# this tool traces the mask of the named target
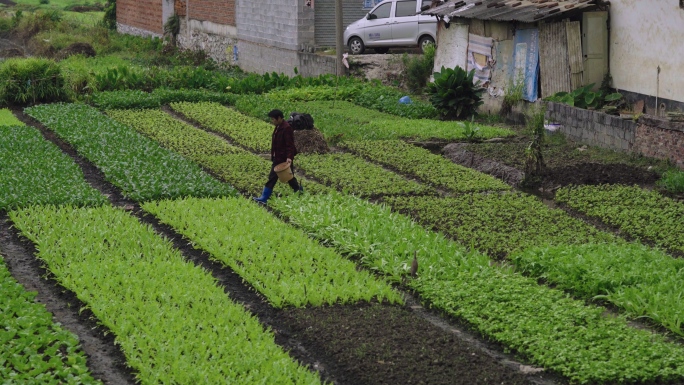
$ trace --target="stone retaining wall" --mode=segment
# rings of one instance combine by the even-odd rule
[[[626,119],[596,111],[582,109],[562,104],[548,102],[546,117],[549,121],[561,124],[560,131],[570,139],[579,142],[610,149],[633,152],[646,156],[661,159],[669,159],[680,168],[684,168],[684,123],[677,123],[647,115],[641,116],[637,121]]]

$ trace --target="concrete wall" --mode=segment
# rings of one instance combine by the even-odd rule
[[[283,73],[289,76],[295,76],[294,68],[298,68],[298,73],[303,76],[317,76],[323,74],[335,73],[336,69],[336,59],[333,57],[267,46],[240,40],[238,42],[239,58],[237,64],[246,71],[261,73],[272,72]]]
[[[167,0],[118,0],[116,13],[117,23],[117,30],[122,33],[130,33],[143,36],[147,35],[156,36],[163,34],[163,2]]]
[[[679,0],[612,0],[610,10],[610,69],[613,79],[613,86],[619,89],[652,96],[656,96],[657,84],[657,67],[661,66],[659,92],[659,97],[684,103],[684,49],[682,49],[682,39],[684,35],[684,9],[680,8]]]
[[[237,0],[236,7],[236,24],[238,32],[238,40],[265,46],[296,51],[314,45],[314,10],[305,6],[304,1],[298,0],[264,0],[260,1],[244,0]]]
[[[628,120],[596,111],[585,110],[558,103],[548,103],[546,116],[549,121],[562,124],[560,131],[570,139],[579,142],[610,149],[633,152],[646,156],[661,159],[669,159],[679,167],[684,169],[684,123],[676,123],[646,115],[642,116],[638,121]]]

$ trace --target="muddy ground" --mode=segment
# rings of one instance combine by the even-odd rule
[[[205,252],[192,248],[186,240],[169,227],[161,224],[153,217],[144,213],[136,203],[125,198],[118,189],[106,181],[103,174],[92,164],[79,156],[73,148],[43,126],[18,110],[13,110],[21,120],[41,130],[45,138],[56,144],[82,167],[87,182],[107,196],[114,205],[124,208],[173,242],[187,260],[205,268],[215,277],[231,299],[242,304],[274,332],[277,341],[292,357],[320,374],[323,380],[339,384],[563,384],[563,379],[522,364],[512,355],[504,353],[500,346],[483,341],[455,321],[447,321],[411,301],[405,306],[392,306],[381,303],[280,310],[273,308],[256,291],[229,268],[211,261]],[[75,311],[83,306],[74,294],[65,289],[52,279],[41,279],[47,273],[35,255],[36,250],[31,243],[19,236],[4,215],[1,227],[0,248],[14,277],[27,287],[39,291],[38,301],[45,304],[53,312],[55,320],[80,337],[94,375],[108,384],[133,384],[135,372],[124,366],[124,355],[105,328],[98,325],[90,313]]]

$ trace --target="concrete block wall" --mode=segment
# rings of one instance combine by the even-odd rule
[[[591,145],[622,151],[632,151],[635,142],[637,133],[637,123],[631,120],[627,120],[600,112],[582,109],[558,103],[548,103],[546,116],[549,121],[558,123],[562,125],[560,130],[570,139]]]
[[[313,44],[313,30],[309,28],[309,24],[314,25],[314,11],[304,5],[304,1],[298,0],[263,0],[259,1],[245,0],[237,0],[236,9],[236,23],[239,40],[255,44],[259,44],[270,47],[298,51],[301,44]]]
[[[135,35],[152,35],[157,36],[163,34],[163,30],[162,9],[163,9],[162,0],[117,0],[116,15],[118,27],[119,32],[124,33],[136,32]],[[125,27],[132,27],[130,30]],[[123,28],[119,29],[119,25]]]
[[[552,102],[547,104],[546,118],[550,121],[563,125],[560,130],[569,138],[575,141],[592,145],[616,150],[634,152],[653,158],[670,160],[680,168],[684,169],[684,122],[671,122],[664,119],[646,115],[641,116],[637,122],[630,119],[625,119],[595,111],[586,110]]]

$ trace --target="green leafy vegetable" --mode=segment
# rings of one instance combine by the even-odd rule
[[[218,196],[235,194],[230,186],[221,183],[202,171],[197,165],[190,162],[180,156],[160,147],[157,143],[142,136],[133,130],[103,115],[92,107],[76,104],[51,104],[27,108],[26,113],[40,121],[74,146],[79,153],[100,168],[109,181],[123,190],[124,195],[134,200],[143,201],[154,199],[188,196]]]
[[[65,154],[56,146],[48,141],[34,128],[26,126],[0,126],[0,204],[0,209],[22,207],[33,204],[41,204],[45,203],[60,204],[68,203],[76,205],[98,205],[106,202],[106,198],[86,183],[82,171],[69,156]]]
[[[207,383],[274,384],[319,384],[318,376],[293,361],[274,341],[273,333],[267,330],[241,306],[231,301],[212,276],[199,267],[185,261],[182,255],[151,229],[123,211],[106,206],[84,209],[33,206],[29,208],[11,212],[10,217],[20,231],[37,245],[38,255],[62,285],[76,294],[114,335],[140,383],[183,384]]]
[[[344,303],[354,303],[361,300],[369,301],[373,298],[402,303],[402,298],[386,284],[376,280],[369,273],[356,270],[355,264],[341,257],[331,250],[310,239],[303,233],[281,222],[257,205],[242,198],[215,199],[191,199],[145,203],[143,208],[174,228],[189,239],[197,246],[207,251],[216,259],[228,265],[278,308],[289,305],[298,306]]]

